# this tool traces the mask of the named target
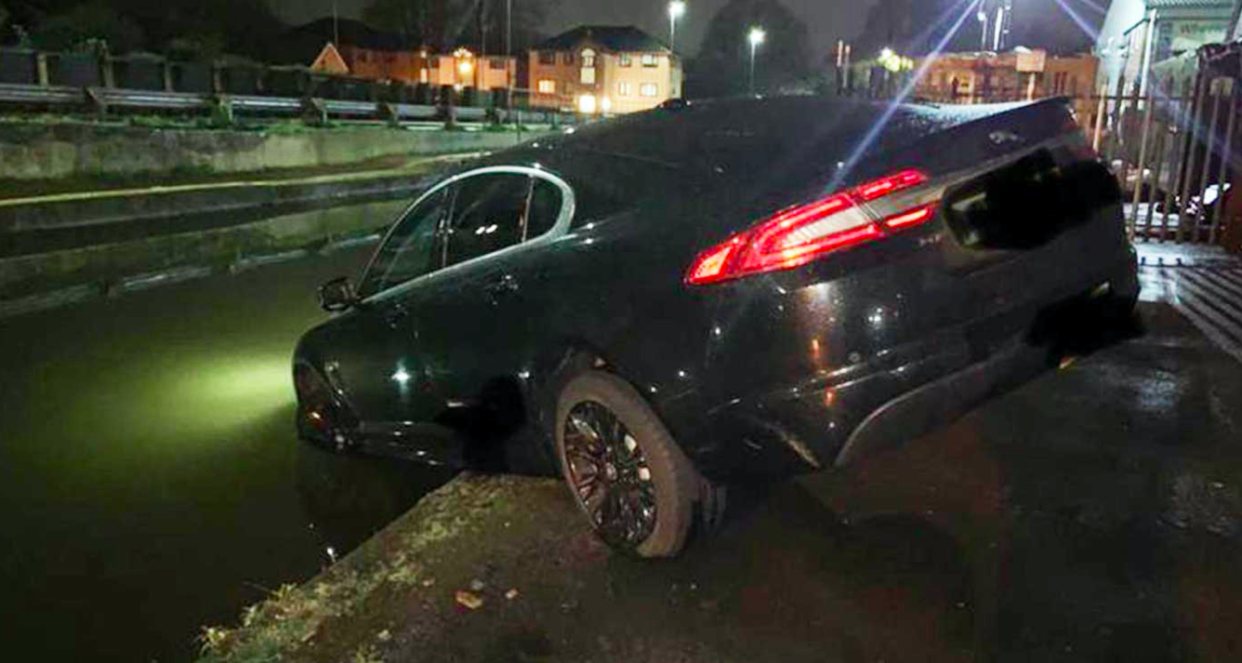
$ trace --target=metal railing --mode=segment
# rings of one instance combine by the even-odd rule
[[[233,113],[291,116],[305,115],[321,120],[336,118],[349,120],[478,122],[488,120],[506,123],[573,124],[581,118],[555,109],[533,108],[523,102],[531,97],[527,90],[480,90],[334,76],[301,68],[207,62],[177,62],[149,55],[123,58],[92,54],[48,53],[0,48],[0,105],[18,109],[48,107],[91,111],[102,116],[115,109],[197,112],[224,108],[231,118]]]

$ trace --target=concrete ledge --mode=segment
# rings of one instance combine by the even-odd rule
[[[356,127],[279,132],[188,129],[155,129],[87,123],[60,123],[44,125],[30,123],[0,122],[0,179],[45,179],[69,177],[125,176],[199,170],[221,173],[241,173],[270,169],[351,164],[394,155],[432,155],[495,150],[510,147],[519,143],[519,134],[510,132],[423,130],[398,130],[381,127]],[[534,137],[526,132],[522,139]]]
[[[118,294],[127,290],[126,283],[137,277],[145,278],[203,268],[214,271],[242,268],[268,257],[299,251],[319,251],[335,242],[373,235],[383,231],[409,202],[403,199],[312,210],[276,216],[252,223],[170,234],[0,259],[0,316],[36,310],[60,303],[69,303],[93,296]]]

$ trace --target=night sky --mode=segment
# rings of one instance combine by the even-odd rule
[[[663,39],[668,38],[667,0],[561,0],[559,8],[545,29],[550,35],[583,23],[636,25]],[[811,46],[818,55],[827,54],[839,37],[853,37],[861,30],[867,11],[876,0],[781,0],[785,5],[803,18],[808,25]],[[678,25],[679,44],[695,52],[711,18],[717,10],[726,4],[728,0],[688,0],[688,14]],[[271,5],[281,18],[291,23],[298,24],[331,14],[333,0],[271,0]],[[359,17],[368,0],[338,0],[342,16]]]

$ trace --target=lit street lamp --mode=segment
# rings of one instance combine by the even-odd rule
[[[766,33],[761,27],[752,27],[749,33],[748,38],[750,46],[750,92],[753,96],[755,92],[755,65],[757,48],[766,41]]]
[[[675,51],[676,45],[676,33],[677,21],[684,16],[686,9],[686,3],[682,0],[673,0],[669,3],[668,12],[670,20],[670,49]]]
[[[977,14],[977,20],[981,23],[982,41],[981,51],[987,51],[988,39],[989,35],[988,30],[988,24],[989,18],[987,12],[981,9]]]

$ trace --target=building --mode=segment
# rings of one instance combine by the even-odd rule
[[[436,53],[431,49],[411,46],[403,36],[376,30],[361,22],[345,19],[334,21],[328,17],[291,29],[281,39],[280,51],[289,57],[288,64],[309,65],[312,70],[331,74],[378,81],[396,81],[409,84],[425,83],[430,85],[470,87],[486,90],[504,89],[510,86],[520,87],[517,77],[517,58],[501,56],[479,57],[472,48],[458,48],[449,53]]]
[[[423,83],[438,86],[472,87],[482,90],[501,90],[517,86],[517,61],[515,57],[495,56],[479,57],[469,49],[459,48],[451,54],[437,54],[422,50],[382,50],[346,44],[339,46],[328,42],[311,65],[311,70],[379,81],[398,81],[411,84]]]
[[[1101,61],[1100,77],[1096,85],[1106,85],[1110,94],[1115,94],[1124,77],[1126,92],[1131,92],[1136,81],[1141,90],[1145,91],[1153,73],[1159,71],[1165,63],[1195,52],[1202,45],[1226,41],[1231,24],[1235,22],[1239,4],[1237,0],[1112,0],[1094,50]]]
[[[1019,49],[1003,53],[983,52],[942,54],[934,58],[917,84],[915,93],[919,98],[947,103],[968,104],[1006,102],[1064,96],[1075,98],[1076,110],[1085,128],[1091,126],[1097,110],[1091,100],[1099,69],[1099,60],[1092,55],[1052,56],[1041,50]]]
[[[588,113],[622,114],[652,109],[670,99],[681,98],[684,77],[681,60],[665,44],[635,27],[582,26],[542,43],[530,52],[529,84],[532,106]]]

